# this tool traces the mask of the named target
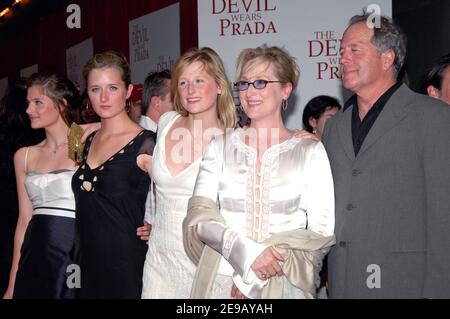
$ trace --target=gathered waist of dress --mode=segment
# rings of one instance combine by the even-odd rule
[[[41,205],[36,205],[33,209],[33,215],[41,215],[60,216],[64,217],[75,218],[75,204],[73,200],[59,200],[57,201],[53,201],[49,203]]]
[[[155,197],[157,211],[187,211],[188,202],[190,198],[191,197],[185,196],[176,196],[172,195],[169,197],[167,197],[163,195],[157,194]]]

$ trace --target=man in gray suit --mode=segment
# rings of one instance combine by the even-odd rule
[[[371,27],[367,16],[354,16],[343,36],[340,52],[343,86],[355,93],[343,109],[327,122],[323,141],[327,150],[333,173],[336,197],[336,222],[335,231],[338,242],[329,254],[329,285],[331,298],[450,298],[450,108],[440,101],[412,92],[406,85],[396,82],[396,78],[405,58],[406,40],[400,29],[387,18],[381,17],[380,26]]]

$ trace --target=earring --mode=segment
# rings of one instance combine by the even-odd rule
[[[90,109],[90,105],[89,102],[86,102],[85,107],[86,110],[89,110]]]
[[[315,128],[312,130],[313,135],[314,134],[318,133],[317,132]]]
[[[282,102],[281,106],[282,106],[283,111],[286,111],[288,105],[288,101],[283,99]]]
[[[132,103],[128,98],[126,101],[126,103],[125,108],[127,113],[129,113],[131,109]]]

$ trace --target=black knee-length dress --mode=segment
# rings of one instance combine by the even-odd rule
[[[143,225],[145,210],[145,203],[150,183],[150,176],[138,167],[136,160],[138,155],[143,154],[152,155],[155,142],[155,133],[145,130],[141,132],[124,147],[101,165],[95,168],[89,166],[86,161],[95,132],[88,137],[84,151],[83,161],[73,177],[72,186],[76,203],[76,228],[74,260],[80,267],[81,275],[81,287],[76,290],[76,298],[140,298],[142,287],[142,276],[147,246],[146,242],[141,240],[136,234],[136,229]]]

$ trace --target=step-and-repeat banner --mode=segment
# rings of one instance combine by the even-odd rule
[[[177,3],[133,20],[129,21],[129,50],[131,73],[133,83],[142,83],[149,72],[158,71],[165,69],[171,69],[176,60],[180,54],[180,31],[179,4]]]
[[[341,85],[339,70],[339,52],[340,40],[349,20],[353,15],[362,13],[365,8],[371,13],[392,16],[392,0],[386,0],[353,0],[338,1],[334,0],[316,0],[312,1],[298,0],[198,0],[198,14],[199,46],[209,46],[218,52],[226,65],[230,81],[235,81],[235,62],[241,50],[248,47],[255,47],[265,43],[284,47],[291,55],[295,57],[301,71],[300,82],[296,91],[290,99],[286,119],[286,125],[290,128],[302,128],[302,116],[304,105],[313,97],[324,94],[336,97],[342,102],[349,96],[349,92],[345,92]]]
[[[67,77],[79,86],[81,93],[85,88],[86,84],[82,74],[82,71],[85,65],[88,61],[93,55],[93,38],[91,37],[71,47],[66,50],[66,65]]]

